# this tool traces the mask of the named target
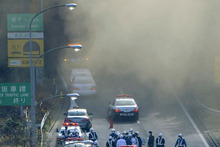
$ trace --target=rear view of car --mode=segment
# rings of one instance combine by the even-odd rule
[[[72,91],[73,93],[77,93],[82,96],[96,95],[96,84],[94,80],[91,76],[77,76],[73,79],[72,84]]]
[[[110,103],[108,108],[107,113],[108,117],[112,117],[115,121],[118,118],[133,118],[133,120],[138,120],[139,118],[139,110],[137,105],[134,99],[131,95],[125,94],[123,95],[117,95],[113,102]]]
[[[82,108],[80,109],[76,108],[74,109],[69,109],[67,114],[65,113],[66,116],[65,121],[65,122],[69,122],[72,123],[70,122],[78,123],[81,128],[87,131],[89,131],[89,130],[92,126],[91,117],[89,117],[93,114],[92,113],[88,114],[86,109],[82,109]]]
[[[70,76],[70,80],[73,81],[74,78],[78,76],[88,76],[92,77],[92,75],[90,71],[88,70],[90,69],[79,68],[75,68],[77,69],[72,69]]]

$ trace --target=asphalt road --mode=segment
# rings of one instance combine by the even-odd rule
[[[114,122],[113,127],[118,131],[122,132],[127,131],[131,128],[135,131],[139,132],[141,137],[147,139],[148,135],[147,132],[151,130],[156,137],[161,132],[166,140],[166,147],[174,146],[178,134],[182,133],[188,144],[188,146],[205,147],[207,146],[201,136],[195,128],[181,107],[176,98],[177,96],[171,93],[163,92],[163,89],[159,89],[155,90],[154,87],[149,87],[143,83],[137,82],[135,78],[131,76],[119,77],[110,76],[106,74],[99,74],[94,74],[97,85],[97,97],[79,97],[76,101],[77,105],[84,108],[88,109],[88,111],[93,113],[93,127],[99,136],[99,142],[101,147],[104,147],[111,129],[110,128],[110,124],[108,118],[106,118],[106,113],[109,102],[118,94],[123,93],[128,93],[133,95],[137,102],[140,108],[140,119],[136,122],[128,120],[121,120]],[[61,115],[53,128],[59,127],[65,118]],[[64,83],[68,81],[68,73],[64,70],[60,70],[63,71],[60,76],[64,76]],[[68,110],[69,106],[68,99],[61,112],[64,112]],[[51,139],[55,140],[55,135]]]

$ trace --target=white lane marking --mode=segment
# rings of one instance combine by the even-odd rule
[[[176,95],[175,97],[179,103],[184,112],[191,123],[200,137],[206,147],[210,147],[207,142],[206,140],[199,129],[198,128],[197,126],[191,117],[188,112],[185,108],[181,101],[180,100]]]
[[[198,103],[206,109],[213,112],[218,113],[220,113],[220,111],[218,110],[213,109],[208,107],[202,103],[197,99]]]

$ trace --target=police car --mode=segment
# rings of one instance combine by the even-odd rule
[[[72,139],[70,138],[77,140],[83,140],[85,136],[82,132],[80,127],[78,123],[63,123],[63,125],[60,130],[61,131],[56,130],[58,131],[57,139],[57,143],[61,143],[64,139],[65,138],[67,138]],[[67,127],[67,129],[68,133],[66,137],[65,137],[64,133],[63,133],[66,127]],[[79,132],[77,134],[79,135],[77,136],[73,136],[74,132]]]
[[[108,107],[107,113],[108,117],[113,119],[114,121],[117,118],[134,118],[134,120],[138,120],[139,118],[139,110],[137,105],[132,95],[128,94],[119,94],[121,95],[117,95],[115,99],[111,102],[110,103]]]

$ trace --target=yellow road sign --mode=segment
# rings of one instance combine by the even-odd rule
[[[30,67],[30,58],[9,58],[8,61],[8,67]],[[35,67],[44,67],[44,58],[40,58],[36,64]],[[33,58],[33,63],[35,62],[36,58]]]
[[[12,40],[13,39],[9,40],[8,41],[8,57],[30,57],[30,54],[29,39],[16,39]],[[33,57],[37,57],[42,54],[44,53],[44,40],[42,39],[32,39],[32,55]]]

